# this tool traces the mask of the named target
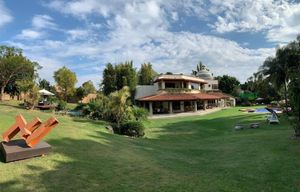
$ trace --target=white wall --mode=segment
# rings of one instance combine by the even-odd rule
[[[153,84],[155,85],[138,85],[136,88],[135,99],[137,99],[148,96],[155,95],[158,90],[158,83]]]

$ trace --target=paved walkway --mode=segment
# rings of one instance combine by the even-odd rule
[[[150,116],[149,115],[149,119],[155,119],[168,118],[172,118],[188,116],[195,116],[199,115],[200,116],[216,112],[227,108],[213,108],[215,109],[200,110],[196,112],[185,112],[181,113],[165,114],[161,114]]]

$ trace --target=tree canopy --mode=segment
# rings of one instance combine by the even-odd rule
[[[108,95],[113,92],[117,90],[121,90],[124,86],[128,86],[131,93],[133,93],[137,84],[137,74],[136,70],[133,66],[133,62],[132,61],[128,62],[122,63],[115,65],[110,64],[109,62],[103,72],[103,79],[102,83],[103,89],[103,94]]]
[[[54,78],[61,92],[62,96],[62,98],[66,101],[68,101],[69,97],[73,95],[75,91],[75,84],[77,83],[77,79],[76,74],[69,69],[65,67],[63,67],[58,70],[54,72]]]
[[[226,93],[231,94],[234,92],[235,88],[239,86],[240,84],[240,82],[234,77],[227,75],[222,75],[224,76],[219,76],[215,78],[219,81],[219,88],[222,92]]]
[[[1,99],[2,101],[5,88],[9,85],[10,89],[11,90],[15,89],[12,87],[17,87],[17,82],[19,81],[28,82],[26,83],[34,81],[37,76],[37,71],[40,67],[38,63],[36,62],[31,61],[23,55],[22,50],[14,47],[2,46],[0,46],[0,101]]]
[[[140,69],[138,73],[138,84],[141,85],[151,85],[153,80],[153,79],[157,74],[153,69],[151,63],[146,63],[142,64]]]

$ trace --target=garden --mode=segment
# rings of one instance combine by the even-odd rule
[[[172,119],[149,120],[144,122],[146,135],[141,138],[134,138],[110,133],[105,127],[108,122],[83,118],[57,115],[60,124],[45,139],[53,148],[51,153],[45,156],[6,164],[0,161],[0,183],[1,191],[119,191],[256,191],[298,191],[300,172],[298,171],[300,154],[299,150],[300,142],[291,138],[294,133],[290,123],[282,116],[278,125],[270,125],[265,122],[265,115],[244,113],[239,111],[239,107],[224,110],[204,116],[183,117]],[[0,132],[4,131],[14,120],[16,114],[22,113],[27,120],[38,115],[43,121],[54,114],[31,110],[23,110],[15,103],[3,101],[0,105]],[[234,126],[237,122],[247,124],[254,122],[260,122],[260,127],[256,129],[247,129],[240,131],[234,131]]]

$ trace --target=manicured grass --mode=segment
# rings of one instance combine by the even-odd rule
[[[44,139],[54,147],[52,153],[43,157],[6,164],[0,162],[0,191],[137,191],[272,191],[300,191],[300,141],[289,139],[293,132],[286,120],[282,116],[280,125],[267,125],[264,121],[264,115],[256,114],[246,114],[239,112],[237,107],[205,116],[187,117],[173,119],[155,120],[146,123],[148,128],[146,138],[134,139],[122,136],[109,134],[104,128],[105,122],[92,122],[87,120],[58,116],[60,124]],[[45,120],[52,114],[33,111],[28,111],[0,104],[0,132],[4,131],[14,120],[15,114],[22,113],[29,120],[36,115]],[[259,129],[248,129],[234,132],[233,127],[237,122],[248,123],[259,121],[263,122]]]

